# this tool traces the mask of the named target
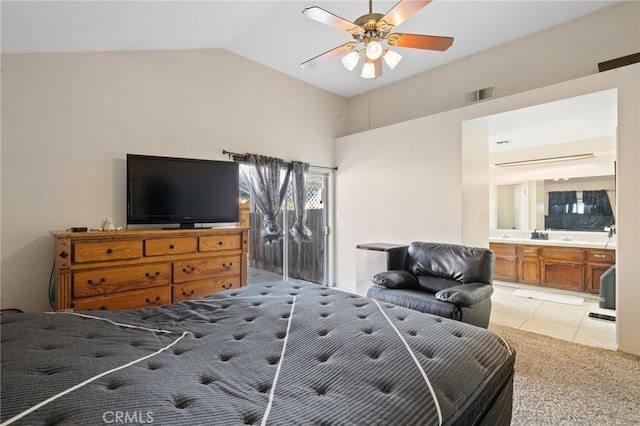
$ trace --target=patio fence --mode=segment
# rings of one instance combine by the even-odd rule
[[[306,209],[307,219],[306,224],[313,234],[313,242],[296,243],[287,228],[286,233],[289,246],[289,277],[323,284],[324,274],[324,255],[325,251],[324,242],[323,218],[324,214],[324,209]],[[251,212],[250,217],[251,230],[250,234],[249,263],[251,267],[278,274],[282,274],[282,251],[282,240],[267,247],[262,243],[259,230],[262,229],[263,214]],[[286,209],[287,223],[291,224],[295,222],[295,211]]]

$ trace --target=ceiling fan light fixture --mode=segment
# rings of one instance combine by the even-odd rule
[[[345,55],[342,59],[342,63],[347,70],[351,71],[354,69],[358,62],[360,57],[360,51],[353,51]]]
[[[366,57],[371,60],[377,60],[382,55],[383,51],[382,46],[376,37],[369,39],[366,45]]]
[[[388,49],[384,51],[383,56],[385,62],[389,67],[389,68],[393,70],[398,64],[401,60],[403,56],[395,52]]]
[[[365,79],[372,79],[376,77],[375,67],[373,62],[368,60],[367,60],[362,68],[361,77]]]
[[[400,0],[385,14],[373,12],[373,1],[369,0],[369,13],[361,16],[352,22],[334,14],[317,6],[305,8],[301,13],[310,19],[348,33],[355,40],[335,47],[300,64],[304,68],[310,68],[322,61],[337,57],[342,57],[342,63],[350,72],[358,65],[360,55],[365,57],[365,62],[360,76],[366,79],[378,78],[383,75],[382,57],[392,71],[401,60],[402,56],[385,48],[386,46],[437,51],[445,51],[453,44],[453,37],[448,37],[420,34],[392,33],[395,28],[433,0]],[[365,47],[354,52],[355,47],[363,45]]]

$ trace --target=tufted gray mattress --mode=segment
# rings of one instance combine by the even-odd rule
[[[312,284],[277,282],[246,287],[171,305],[127,311],[68,312],[1,315],[1,424],[44,425],[152,424],[157,425],[367,425],[510,424],[515,351],[500,336],[484,329]]]

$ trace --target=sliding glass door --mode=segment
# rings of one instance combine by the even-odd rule
[[[249,258],[249,272],[248,283],[252,284],[271,281],[288,280],[302,280],[327,285],[328,243],[329,236],[327,231],[328,217],[328,172],[314,169],[310,169],[307,176],[305,204],[306,225],[312,233],[311,241],[296,242],[289,231],[296,219],[292,195],[291,182],[287,191],[287,196],[280,213],[284,238],[269,245],[264,245],[260,235],[263,222],[262,214],[256,210],[255,204],[251,202],[248,191],[242,190],[248,200],[249,208],[250,237]]]

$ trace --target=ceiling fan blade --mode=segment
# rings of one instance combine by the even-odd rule
[[[430,3],[433,0],[401,0],[383,17],[378,21],[377,26],[378,29],[387,32],[405,21],[414,14]]]
[[[349,42],[332,49],[319,55],[300,64],[301,68],[310,68],[314,66],[318,63],[323,61],[334,57],[339,56],[353,49],[358,43],[353,42]]]
[[[381,77],[383,73],[382,61],[382,57],[378,58],[379,59],[374,60],[375,78]]]
[[[443,51],[447,50],[453,43],[453,37],[449,37],[426,35],[399,33],[393,33],[388,36],[387,41],[389,45],[407,48],[413,48],[430,50]]]
[[[354,23],[331,13],[317,6],[305,8],[302,12],[303,15],[309,18],[324,24],[350,33],[351,34],[359,34],[363,33],[363,29]]]

